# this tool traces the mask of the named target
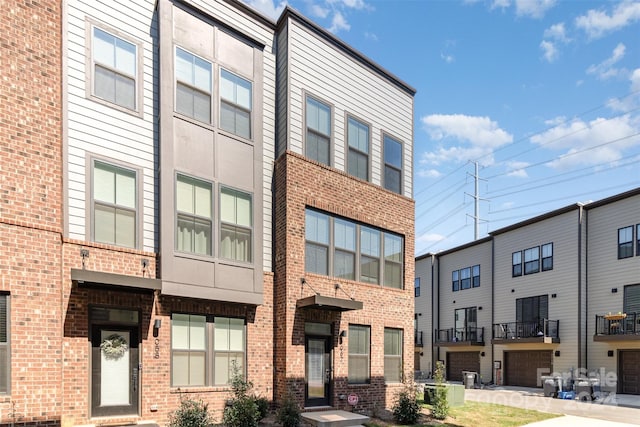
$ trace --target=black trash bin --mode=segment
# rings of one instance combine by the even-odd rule
[[[545,397],[553,397],[553,398],[557,397],[558,392],[560,389],[560,384],[559,380],[562,381],[558,377],[548,376],[542,376],[541,379],[543,382],[543,392]]]

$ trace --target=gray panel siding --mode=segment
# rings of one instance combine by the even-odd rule
[[[433,310],[431,274],[432,266],[432,258],[428,257],[415,262],[415,277],[420,278],[421,286],[421,291],[420,296],[415,298],[415,313],[422,313],[417,318],[417,330],[422,331],[423,345],[423,354],[420,358],[421,371],[431,371],[433,364],[432,352],[433,332],[433,320],[432,318]]]
[[[303,106],[305,93],[316,96],[330,103],[333,107],[333,158],[330,165],[345,171],[345,113],[350,113],[372,124],[371,130],[372,183],[382,185],[382,161],[381,144],[382,132],[386,132],[403,142],[403,194],[411,198],[412,174],[412,161],[413,97],[365,67],[334,46],[321,39],[294,20],[289,19],[290,36],[288,40],[289,93],[290,99],[288,106],[289,135],[288,148],[297,153],[304,154],[304,110]]]
[[[142,1],[134,3],[120,1],[87,3],[69,2],[67,6],[66,50],[67,98],[67,156],[68,172],[66,177],[68,196],[66,209],[69,223],[68,234],[70,238],[89,241],[87,202],[89,179],[86,167],[89,155],[95,154],[104,158],[137,166],[142,169],[142,203],[143,241],[140,249],[154,252],[155,244],[154,228],[157,220],[154,210],[154,164],[156,154],[154,150],[153,106],[153,47],[152,34],[156,31],[152,26],[154,1]],[[88,18],[107,30],[115,29],[142,46],[143,82],[140,102],[143,116],[127,113],[86,97],[88,52],[92,40],[86,39]]]
[[[277,140],[276,157],[279,157],[287,149],[288,129],[288,123],[287,116],[289,100],[288,95],[288,31],[289,25],[285,24],[277,36],[277,62],[276,77],[278,86],[277,97],[277,121],[278,127],[276,133]]]

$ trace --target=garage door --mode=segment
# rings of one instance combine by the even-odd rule
[[[620,379],[619,392],[625,394],[629,394],[640,395],[640,351],[636,350],[620,350]]]
[[[480,368],[480,359],[479,352],[447,352],[447,379],[450,381],[462,381],[462,371],[470,371],[479,372]]]
[[[504,353],[505,361],[505,385],[528,387],[541,387],[542,383],[539,380],[539,375],[548,374],[552,372],[552,351],[510,351]]]

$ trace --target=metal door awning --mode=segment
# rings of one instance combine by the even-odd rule
[[[317,294],[311,296],[299,299],[296,304],[297,308],[311,308],[330,311],[337,311],[342,312],[346,311],[359,310],[363,308],[363,303],[360,301],[356,301],[351,299],[347,299],[324,296]]]

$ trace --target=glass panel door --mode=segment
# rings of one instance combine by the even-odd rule
[[[329,405],[330,388],[331,374],[332,374],[330,352],[330,337],[306,337],[305,378],[305,406],[325,406]]]

